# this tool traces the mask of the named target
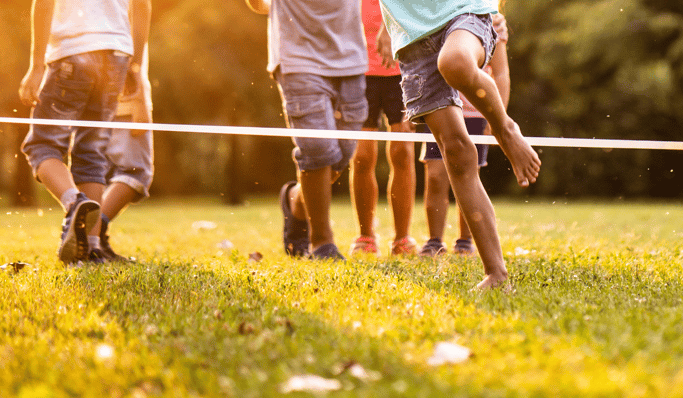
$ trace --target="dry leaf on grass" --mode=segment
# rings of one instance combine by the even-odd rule
[[[439,366],[445,364],[455,364],[462,363],[468,360],[473,354],[469,348],[454,343],[446,342],[440,342],[435,347],[433,355],[427,360],[427,364],[433,366]]]
[[[333,379],[329,379],[314,375],[299,375],[291,377],[286,383],[282,384],[280,389],[282,393],[288,393],[300,391],[301,392],[309,392],[316,393],[340,390],[342,386],[340,381]]]

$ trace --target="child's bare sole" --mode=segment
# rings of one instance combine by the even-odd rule
[[[488,275],[476,286],[477,287],[473,290],[484,291],[491,289],[502,288],[504,292],[508,293],[512,291],[512,288],[509,282],[507,277],[495,275]]]
[[[520,186],[526,187],[535,182],[539,174],[541,162],[536,152],[526,141],[522,135],[519,126],[513,121],[508,130],[497,136],[501,148],[512,165],[514,173]]]

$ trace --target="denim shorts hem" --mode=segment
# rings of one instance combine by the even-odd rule
[[[411,122],[418,124],[425,124],[424,116],[434,112],[438,110],[446,108],[450,106],[456,106],[462,108],[464,104],[460,98],[452,97],[448,97],[429,104],[425,104],[415,108],[411,108],[408,112],[407,117]]]
[[[304,171],[317,170],[330,165],[333,171],[343,171],[347,166],[349,161],[343,161],[345,160],[341,150],[337,149],[328,153],[317,155],[313,155],[309,154],[305,156],[302,153],[301,148],[297,146],[293,151],[293,156],[298,166],[299,170]],[[330,139],[332,140],[337,141],[336,139]],[[296,136],[295,138],[294,137],[296,143]]]
[[[137,202],[144,198],[150,197],[148,190],[149,184],[146,184],[138,180],[133,177],[126,175],[117,175],[109,179],[109,183],[122,183],[128,186],[135,191],[138,195],[134,201]]]

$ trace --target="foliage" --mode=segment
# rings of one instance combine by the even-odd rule
[[[479,259],[447,256],[438,261],[409,258],[360,258],[338,264],[286,258],[281,250],[279,210],[276,200],[252,198],[250,205],[229,211],[214,202],[153,203],[134,207],[112,225],[112,242],[123,254],[136,254],[140,263],[64,270],[56,261],[54,250],[59,234],[60,211],[3,212],[0,242],[0,262],[23,260],[31,264],[18,273],[0,271],[0,397],[131,396],[281,396],[280,387],[290,376],[309,373],[339,380],[343,387],[330,397],[411,396],[561,396],[683,397],[682,279],[680,264],[683,259],[680,203],[531,203],[497,202],[500,233],[515,293],[496,291],[480,294],[470,290],[482,275]],[[476,354],[463,364],[432,367],[426,364],[436,343],[451,340],[469,348]],[[332,211],[339,244],[351,243],[355,231],[348,203],[335,202]],[[390,213],[379,211],[381,234],[390,236]],[[374,377],[358,380],[348,369],[358,363]],[[216,229],[193,228],[194,221],[215,221]],[[216,243],[228,238],[234,245],[234,250],[216,248]],[[417,238],[426,232],[420,215],[415,224]],[[262,261],[248,261],[248,253],[263,252]]]
[[[509,50],[512,79],[510,114],[519,122],[525,135],[660,140],[679,140],[683,120],[683,30],[683,9],[679,3],[666,0],[556,0],[545,2],[508,2],[504,9],[511,32]],[[155,121],[163,123],[214,124],[241,126],[284,127],[280,102],[274,81],[266,74],[266,18],[249,12],[243,0],[209,0],[205,1],[153,0],[153,20],[150,45]],[[234,137],[158,132],[156,143],[156,176],[152,194],[226,194],[233,191],[276,192],[282,182],[295,176],[290,154],[292,143],[288,138]],[[527,192],[531,195],[564,196],[680,197],[683,191],[680,151],[587,150],[539,148],[544,165],[540,181]],[[0,24],[17,27],[0,32],[0,115],[11,116],[16,108],[22,116],[28,111],[17,104],[16,89],[28,63],[29,29],[29,7],[26,1],[6,0],[0,10]],[[494,146],[488,168],[483,170],[484,184],[493,195],[521,194],[502,152]],[[6,150],[2,156],[12,163],[15,153]],[[386,179],[387,168],[381,168],[380,179]],[[3,143],[12,142],[7,136],[0,135]],[[423,188],[418,180],[418,193]]]
[[[678,105],[683,99],[683,14],[680,8],[663,1],[630,1],[624,0],[576,1],[510,3],[507,8],[512,31],[510,46],[513,88],[510,113],[519,119],[528,135],[658,140],[680,140],[680,126],[683,121],[683,111]],[[581,152],[551,149],[542,159],[545,163],[544,176],[536,189],[545,193],[579,195],[588,192],[600,194],[679,196],[683,174],[680,169],[681,153],[654,151],[649,152],[588,150]]]

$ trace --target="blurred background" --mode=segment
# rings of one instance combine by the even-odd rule
[[[512,85],[509,112],[527,136],[658,140],[683,141],[683,2],[667,0],[574,0],[530,1],[509,0],[504,9],[510,31],[509,53]],[[153,16],[150,43],[150,78],[153,88],[154,122],[165,123],[277,127],[285,127],[277,88],[265,69],[267,64],[266,17],[249,12],[243,0],[152,0]],[[293,145],[290,138],[155,132],[156,173],[152,189],[152,196],[215,196],[230,204],[238,204],[251,195],[275,194],[283,183],[296,177],[291,155]],[[481,171],[484,184],[491,196],[622,198],[683,198],[683,151],[538,148],[543,164],[540,180],[528,190],[520,191],[502,151],[496,145],[490,150],[489,165]],[[0,71],[0,116],[28,117],[29,109],[20,104],[16,90],[28,67],[30,42],[30,0],[1,0],[0,11]],[[0,124],[0,202],[14,206],[33,206],[44,193],[43,188],[35,183],[19,146],[29,127],[23,125]],[[383,157],[378,163],[378,178],[381,189],[386,187],[389,169]],[[341,178],[335,189],[336,194],[348,196],[348,175]],[[423,190],[423,166],[418,162],[418,196]]]

